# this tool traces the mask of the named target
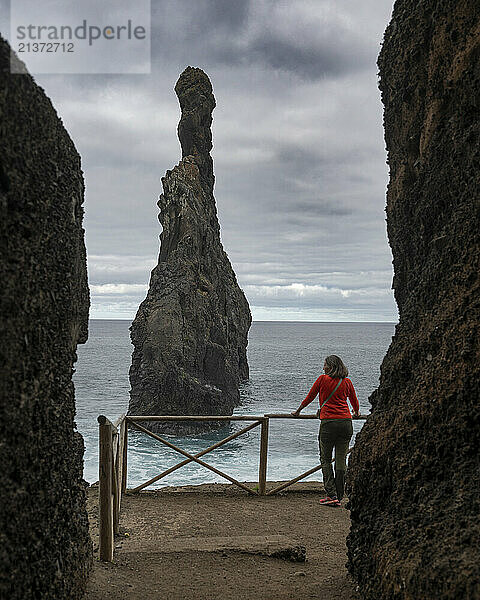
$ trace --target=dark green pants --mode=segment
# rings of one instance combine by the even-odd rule
[[[319,436],[320,461],[322,466],[324,485],[327,495],[331,497],[336,496],[340,499],[342,499],[344,492],[346,465],[346,457],[350,440],[353,434],[353,427],[351,419],[327,419],[321,421]],[[335,476],[332,467],[332,452],[335,447]]]

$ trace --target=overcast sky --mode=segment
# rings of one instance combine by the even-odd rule
[[[133,318],[146,293],[150,272],[158,260],[160,226],[156,203],[161,190],[160,177],[182,157],[176,131],[180,111],[173,87],[186,65],[202,67],[211,78],[217,103],[213,125],[215,193],[223,243],[256,320],[348,321],[397,321],[397,312],[391,289],[391,255],[386,237],[384,204],[388,177],[382,129],[382,109],[377,83],[376,61],[384,30],[391,16],[392,0],[152,0],[152,69],[149,75],[38,75],[34,77],[54,103],[81,156],[86,181],[85,222],[92,318]]]

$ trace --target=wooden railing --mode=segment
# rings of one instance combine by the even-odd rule
[[[269,423],[270,419],[319,419],[315,414],[307,414],[296,416],[289,414],[268,414],[261,416],[241,415],[221,416],[128,416],[124,414],[112,424],[105,416],[98,416],[99,430],[99,544],[100,561],[113,561],[114,536],[118,531],[122,494],[126,491],[127,471],[128,426],[142,432],[184,456],[184,460],[134,488],[129,492],[138,492],[185,465],[194,462],[214,472],[250,494],[262,496],[273,495],[321,469],[321,464],[266,492]],[[145,422],[172,421],[181,422],[204,421],[253,421],[249,425],[223,439],[215,444],[194,455],[182,449],[138,423]],[[252,488],[202,460],[201,457],[258,426],[261,426],[258,480],[258,486]],[[366,419],[367,415],[359,415],[355,420]]]

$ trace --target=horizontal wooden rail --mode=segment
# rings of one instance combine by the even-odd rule
[[[317,413],[295,415],[288,413],[271,413],[262,415],[234,415],[230,416],[200,415],[188,415],[190,416],[178,415],[139,416],[137,415],[133,416],[129,415],[126,417],[127,421],[135,422],[139,421],[150,422],[157,422],[178,421],[180,422],[191,421],[257,421],[265,418],[290,419],[304,420],[305,419],[319,419]],[[369,415],[352,416],[352,420],[363,420],[367,419]]]
[[[319,420],[318,415],[314,413],[306,414],[294,415],[290,413],[279,413],[277,414],[265,414],[264,416],[268,418],[279,418],[286,419],[284,418],[297,419],[315,419]],[[352,420],[364,420],[368,418],[368,415],[360,415],[356,416],[352,416]]]
[[[127,420],[132,422],[141,421],[181,421],[179,422],[188,421],[255,421],[264,419],[266,415],[253,416],[247,415],[235,415],[229,416],[221,415],[191,415],[187,416],[183,415],[170,415],[148,416],[139,416],[127,415]]]

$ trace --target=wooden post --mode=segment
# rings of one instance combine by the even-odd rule
[[[112,562],[113,558],[114,541],[113,528],[113,505],[112,488],[113,466],[113,455],[112,424],[105,416],[101,415],[97,418],[99,425],[99,552],[101,561]]]
[[[125,493],[127,484],[127,464],[128,430],[128,421],[125,416],[124,423],[124,432],[123,449],[122,470],[121,493]]]
[[[116,461],[114,460],[112,472],[112,480],[113,502],[113,528],[114,534],[118,533],[120,501],[120,494],[118,476],[118,472],[117,468]]]
[[[269,419],[264,417],[261,422],[261,430],[260,451],[259,474],[259,495],[265,495],[266,491],[267,462],[268,446],[268,437]]]
[[[118,428],[118,436],[119,444],[118,442],[117,462],[116,475],[117,473],[118,496],[118,516],[120,512],[122,496],[123,492],[122,488],[123,478],[123,449],[125,437],[124,434],[125,418],[123,418]],[[118,528],[118,522],[117,524],[117,530]]]
[[[112,481],[113,501],[113,523],[114,535],[118,533],[119,520],[120,504],[121,493],[120,488],[120,474],[119,470],[120,466],[119,462],[120,454],[120,437],[118,429],[112,424],[113,448],[112,446],[113,456]]]

